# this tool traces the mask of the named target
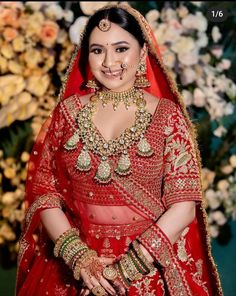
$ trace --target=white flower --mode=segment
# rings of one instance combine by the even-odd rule
[[[202,90],[198,88],[195,88],[193,94],[193,104],[198,107],[204,107],[206,103],[206,97]]]
[[[88,17],[82,16],[80,17],[78,17],[75,22],[71,25],[69,29],[69,33],[70,39],[73,44],[75,44],[79,45],[81,37],[81,33],[82,33],[88,20]]]
[[[221,172],[227,175],[233,172],[233,167],[230,165],[225,165],[225,166],[221,168]]]
[[[206,190],[205,195],[206,198],[208,203],[209,208],[214,210],[218,208],[220,205],[220,201],[215,191],[211,189],[207,189],[209,190]]]
[[[224,115],[230,115],[234,113],[234,107],[233,103],[229,102],[227,103],[226,104],[226,105],[224,109]]]
[[[166,28],[165,33],[163,37],[166,43],[167,42],[174,43],[179,39],[181,34],[182,34],[183,30],[182,25],[175,19],[174,19],[169,22],[167,27]]]
[[[167,22],[168,22],[174,19],[177,19],[177,15],[176,11],[171,8],[169,8],[162,10],[161,15],[161,17],[162,21]]]
[[[201,7],[203,3],[202,1],[192,1],[189,3],[191,3],[196,6],[199,7]]]
[[[111,2],[109,1],[98,1],[94,2],[90,1],[80,1],[79,4],[82,11],[85,15],[91,15],[97,10],[101,8],[106,5],[110,4]],[[118,1],[113,1],[112,0],[112,4],[116,4],[117,2]]]
[[[226,92],[227,96],[231,99],[234,99],[236,96],[236,84],[233,83],[233,81],[230,81],[227,90],[226,88]]]
[[[212,213],[213,218],[217,223],[219,225],[224,225],[226,222],[227,221],[226,218],[221,211],[216,211]]]
[[[216,238],[219,234],[219,228],[215,225],[210,225],[209,228],[211,237],[214,238]]]
[[[163,23],[160,24],[159,23],[156,30],[154,30],[154,34],[156,41],[157,39],[158,44],[163,44],[165,41],[164,37],[167,26],[167,24]]]
[[[227,180],[224,179],[219,181],[218,180],[217,187],[220,191],[226,191],[229,187],[230,184],[229,183]]]
[[[188,106],[192,104],[193,97],[191,92],[187,90],[184,89],[182,92],[183,100],[185,105]]]
[[[232,155],[229,160],[230,163],[233,168],[236,168],[236,155]]]
[[[221,34],[218,26],[214,26],[212,29],[212,32],[211,33],[213,41],[216,43],[219,41],[222,36],[222,34]]]
[[[205,32],[207,28],[207,21],[205,17],[203,16],[202,12],[197,12],[195,15],[191,14],[187,15],[186,17],[182,19],[182,25],[187,29],[192,29],[197,30],[201,32]]]
[[[227,133],[227,131],[222,125],[220,126],[216,129],[214,130],[213,134],[218,137],[221,137]]]
[[[181,74],[181,82],[183,85],[187,85],[195,81],[196,77],[197,77],[196,73],[193,69],[189,67],[185,67]]]
[[[145,17],[147,21],[151,24],[158,20],[158,19],[160,15],[159,11],[155,9],[151,9],[153,10],[149,10]]]
[[[57,4],[51,4],[51,5],[46,7],[45,9],[45,13],[50,19],[54,19],[59,20],[63,18],[64,14],[64,12],[61,6]]]
[[[25,5],[29,7],[33,10],[36,11],[40,10],[43,5],[43,2],[33,1],[29,1],[25,2]]]
[[[231,66],[231,61],[227,59],[222,59],[220,63],[218,63],[217,68],[217,69],[222,70],[228,70]]]
[[[179,54],[185,54],[194,50],[195,46],[195,42],[194,42],[193,38],[189,37],[181,36],[175,43],[171,45],[171,49],[175,52]]]
[[[180,6],[177,10],[177,12],[180,18],[181,18],[185,17],[188,13],[189,12],[187,8],[188,7],[182,6]]]
[[[203,48],[207,46],[208,44],[208,38],[206,34],[202,32],[201,31],[199,35],[198,33],[198,38],[196,42],[196,43],[199,48]]]
[[[173,68],[175,64],[176,60],[176,55],[172,52],[168,50],[167,51],[166,50],[162,56],[163,56],[163,61],[164,59],[165,65],[166,65],[170,68]]]
[[[194,65],[198,63],[199,57],[198,49],[196,48],[191,51],[186,53],[182,53],[184,52],[178,54],[178,58],[181,63],[186,66],[190,66]]]
[[[65,10],[63,16],[65,20],[66,21],[70,23],[73,22],[74,18],[74,12],[71,10]]]

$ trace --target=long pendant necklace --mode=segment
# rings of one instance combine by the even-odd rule
[[[77,119],[78,128],[70,139],[66,143],[64,146],[67,150],[72,150],[77,148],[77,145],[80,140],[83,142],[83,147],[77,159],[76,168],[80,171],[89,171],[92,165],[91,158],[89,153],[90,151],[99,155],[101,160],[96,172],[95,179],[97,182],[105,184],[110,182],[112,178],[112,170],[108,161],[110,156],[120,154],[117,166],[114,171],[117,174],[121,176],[128,176],[132,171],[131,163],[128,151],[131,146],[137,141],[137,155],[144,157],[149,157],[153,155],[153,151],[150,145],[144,135],[148,126],[151,121],[152,115],[145,109],[146,103],[142,92],[135,88],[133,88],[127,91],[118,93],[107,91],[98,91],[82,109],[78,112]],[[102,104],[105,105],[111,101],[115,110],[120,102],[124,102],[127,109],[133,102],[137,106],[137,110],[135,113],[135,121],[133,126],[124,130],[119,137],[113,140],[107,141],[102,137],[93,123],[92,118],[97,109],[97,104],[99,100],[102,100]]]

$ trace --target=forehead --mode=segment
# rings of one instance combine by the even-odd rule
[[[91,33],[90,36],[89,40],[89,44],[96,43],[102,44],[113,43],[120,41],[126,41],[132,44],[138,44],[138,42],[134,36],[116,24],[112,23],[111,22],[111,26],[109,30],[105,32],[100,30],[98,27],[95,27]]]

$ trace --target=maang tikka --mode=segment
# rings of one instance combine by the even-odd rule
[[[150,83],[146,77],[146,62],[142,60],[139,63],[138,68],[136,74],[136,79],[134,85],[135,87],[142,88],[150,87],[151,84]]]
[[[98,27],[101,31],[105,32],[109,30],[111,26],[111,22],[106,18],[103,19],[99,21],[101,22],[99,22]]]

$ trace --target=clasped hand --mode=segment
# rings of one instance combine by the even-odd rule
[[[92,273],[91,272],[91,266],[87,266],[89,267],[81,268],[80,274],[82,279],[84,283],[84,287],[81,291],[79,295],[84,296],[89,295],[92,291],[92,294],[101,296],[104,295],[126,295],[126,290],[124,286],[118,281],[111,282],[104,278],[104,276],[99,271],[96,275]],[[104,269],[106,266],[111,265],[115,262],[113,258],[101,257],[97,257],[96,260],[98,260],[97,264],[101,266]]]

